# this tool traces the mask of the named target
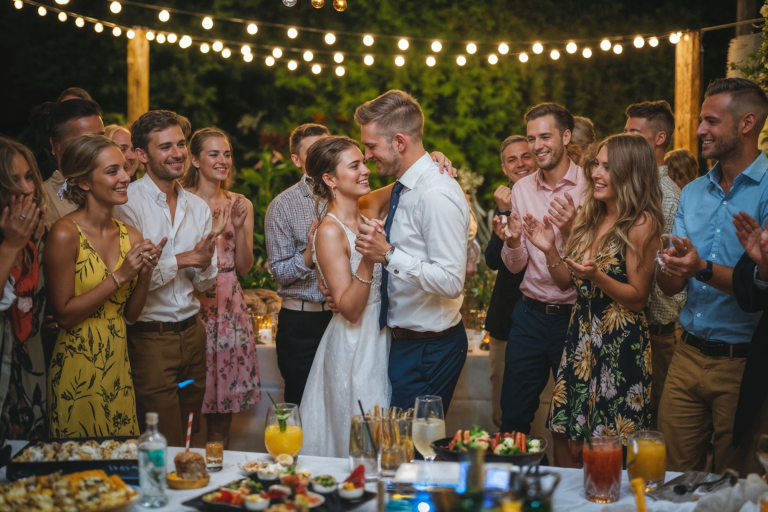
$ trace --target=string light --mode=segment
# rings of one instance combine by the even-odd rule
[[[121,12],[122,7],[120,3],[116,1],[113,1],[110,6],[110,11],[115,14],[117,14]]]
[[[572,42],[569,42],[566,47],[566,51],[570,54],[574,54],[577,50],[577,46],[576,43]]]
[[[165,42],[166,38],[164,34],[161,33],[156,36],[156,42],[160,44],[162,44]]]
[[[617,55],[622,53],[623,49],[622,45],[618,44],[617,44],[613,46],[613,50],[616,55],[617,53]]]
[[[298,65],[296,61],[294,60],[290,60],[287,66],[289,70],[293,71],[297,69]]]
[[[638,36],[634,39],[633,43],[636,48],[641,48],[644,46],[645,42],[644,38],[640,36]]]
[[[469,43],[466,48],[468,54],[475,54],[477,50],[477,46],[473,43]]]
[[[544,49],[542,44],[538,43],[535,43],[532,48],[533,52],[536,54],[540,54],[542,53]]]
[[[460,66],[464,66],[466,63],[467,62],[465,57],[463,55],[459,55],[456,60],[457,64]]]
[[[370,66],[374,63],[374,57],[371,55],[366,55],[363,60],[365,65]]]
[[[395,60],[395,64],[399,67],[401,67],[404,65],[405,61],[404,57],[400,56],[397,56]]]
[[[343,12],[347,8],[348,4],[347,5],[347,0],[333,0],[333,8],[339,12]]]
[[[524,63],[528,61],[529,59],[528,55],[524,52],[522,52],[519,56],[519,60]]]
[[[265,60],[265,64],[270,67],[274,65],[275,64],[275,60],[274,57],[270,56],[267,56]]]
[[[338,66],[335,71],[336,75],[340,77],[344,76],[345,72],[345,68]]]
[[[200,51],[205,54],[206,52],[207,54],[210,50],[210,46],[206,43],[202,43],[200,46]]]
[[[344,55],[340,53],[335,53],[333,58],[335,62],[340,64],[341,63],[344,61]]]
[[[176,42],[177,41],[177,37],[176,34],[172,33],[171,33],[167,35],[167,38],[168,42],[172,44]]]
[[[122,33],[121,29],[118,27],[114,27],[112,31],[112,33],[115,37],[119,37]]]
[[[98,33],[99,33],[103,32],[104,28],[102,24],[103,23],[96,23],[94,26],[94,30]]]
[[[437,53],[441,51],[442,49],[442,45],[439,41],[435,41],[431,44],[431,48],[433,52]]]
[[[60,12],[58,16],[59,21],[64,22],[67,20],[67,16],[65,12]]]
[[[427,56],[426,62],[427,66],[432,67],[436,64],[436,60],[435,57],[431,56],[429,56],[428,58]]]
[[[254,58],[252,54],[250,53],[246,54],[244,54],[243,57],[244,61],[250,63],[253,59]]]
[[[213,26],[213,21],[211,17],[205,17],[202,21],[202,27],[207,30],[210,30]]]
[[[321,71],[321,66],[317,64],[316,64],[312,66],[311,70],[313,74],[319,74]]]
[[[294,39],[298,36],[298,32],[297,29],[293,28],[289,28],[287,32],[287,34],[289,38]]]
[[[592,56],[592,52],[590,48],[584,48],[584,51],[583,49],[582,54],[584,58],[589,58]]]
[[[155,39],[155,35],[154,32],[150,31],[149,31],[147,32],[146,32],[145,36],[147,40],[152,41]]]
[[[221,53],[222,57],[224,58],[228,58],[231,56],[231,52],[230,49],[226,48],[224,48]]]
[[[222,51],[223,47],[223,43],[219,41],[215,41],[212,45],[212,47],[213,51],[218,52]]]
[[[331,45],[335,43],[336,41],[336,37],[334,34],[330,33],[327,33],[324,39],[326,43],[326,44]]]
[[[38,14],[41,16],[46,16],[47,12],[47,10],[45,7],[41,6],[38,9]]]
[[[655,37],[653,37],[649,39],[648,42],[651,47],[657,47],[659,43],[658,39]]]
[[[85,21],[82,17],[78,17],[75,22],[76,26],[80,28],[84,27],[85,23]]]
[[[600,47],[603,51],[607,51],[611,49],[611,45],[612,46],[610,41],[606,39],[605,39],[601,41],[600,46]]]
[[[272,54],[275,59],[281,58],[283,53],[281,49],[279,48],[274,48]]]
[[[363,44],[370,47],[371,46],[374,44],[374,40],[373,36],[369,35],[365,35],[363,39]]]
[[[56,0],[56,3],[60,5],[65,5],[69,3],[69,0]]]
[[[165,22],[169,21],[170,17],[170,13],[166,10],[162,10],[158,15],[158,17],[161,22]]]
[[[505,55],[509,52],[509,47],[507,44],[503,43],[499,45],[498,50],[500,54]]]
[[[16,0],[14,3],[14,7],[18,10],[22,9],[24,4],[21,0]]]
[[[491,54],[490,56],[489,54],[488,60],[489,64],[494,65],[498,63],[498,58],[495,54]]]
[[[550,56],[553,60],[557,60],[560,58],[560,54],[558,50],[552,50],[550,54]]]
[[[409,44],[408,40],[404,39],[400,39],[398,43],[398,45],[399,49],[404,51],[408,49],[409,48]]]
[[[244,55],[251,54],[251,47],[248,45],[243,45],[241,48],[241,53]]]
[[[670,35],[669,39],[672,44],[677,44],[680,40],[680,33],[674,33]]]
[[[324,5],[325,1],[323,0],[312,0],[311,3],[312,6],[318,9],[322,8]]]
[[[134,39],[135,37],[135,32],[132,30],[128,30],[126,34],[126,37],[129,39]]]
[[[258,32],[258,28],[256,24],[252,23],[249,23],[247,27],[247,32],[252,35],[256,34]]]
[[[308,62],[312,61],[314,56],[313,57],[313,53],[310,51],[305,51],[303,55],[303,59]]]
[[[179,41],[179,46],[182,48],[187,48],[191,46],[193,41],[192,40],[190,36],[187,35],[183,35]],[[229,52],[229,50],[226,51]],[[227,57],[229,56],[228,54]]]

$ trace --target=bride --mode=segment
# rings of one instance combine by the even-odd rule
[[[313,242],[313,258],[321,278],[333,297],[340,314],[334,315],[320,343],[310,372],[301,403],[301,412],[304,436],[302,454],[332,457],[348,457],[351,418],[359,409],[358,398],[367,410],[378,404],[385,409],[389,406],[391,391],[388,375],[389,329],[379,330],[381,267],[354,250],[359,225],[368,220],[360,214],[358,199],[370,193],[368,178],[369,172],[357,142],[345,136],[331,136],[315,142],[309,150],[306,162],[307,175],[311,178],[318,204],[325,204],[326,215],[322,217]]]

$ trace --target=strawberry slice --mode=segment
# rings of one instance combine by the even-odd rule
[[[349,482],[353,483],[356,488],[364,487],[365,466],[361,465],[357,466],[348,478],[344,480],[345,483]]]

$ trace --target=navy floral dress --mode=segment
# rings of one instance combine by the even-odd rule
[[[651,350],[647,320],[644,312],[636,313],[617,303],[590,281],[580,279],[572,274],[577,299],[572,311],[565,347],[555,384],[547,425],[552,432],[565,433],[570,440],[584,440],[584,430],[589,428],[593,436],[606,435],[619,435],[625,445],[627,436],[637,430],[647,429],[650,423],[651,369]],[[627,283],[626,263],[621,252],[612,244],[594,258],[599,270],[622,283]],[[572,253],[571,258],[578,262],[577,255]]]

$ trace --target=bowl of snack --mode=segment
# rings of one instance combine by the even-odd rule
[[[286,486],[280,485],[273,485],[269,487],[268,493],[269,497],[273,501],[279,501],[284,499],[290,496],[292,492],[291,488]]]
[[[364,485],[365,469],[363,465],[359,465],[352,473],[338,488],[338,493],[341,498],[347,500],[355,500],[359,499],[364,495],[365,491]]]
[[[470,430],[465,431],[459,430],[453,437],[436,440],[430,445],[444,461],[457,461],[460,453],[469,451],[471,449],[479,449],[485,452],[485,462],[511,463],[520,466],[538,465],[544,457],[547,444],[544,438],[531,437],[519,432],[490,434],[476,425]]]
[[[224,504],[238,507],[245,506],[246,498],[256,495],[264,497],[262,484],[249,478],[245,478],[231,483],[203,496],[202,502],[212,504]]]
[[[320,506],[325,503],[325,499],[322,495],[311,492],[307,492],[304,494],[298,494],[294,497],[294,501],[297,505],[304,506],[311,509]]]
[[[210,478],[207,472],[205,460],[201,454],[191,451],[189,452],[181,452],[176,455],[174,459],[176,470],[167,475],[166,480],[169,488],[179,490],[197,489],[209,485]]]
[[[312,479],[312,487],[315,492],[322,494],[329,494],[335,492],[337,489],[337,485],[336,481],[332,476],[328,475],[321,475]]]
[[[244,501],[245,509],[253,511],[263,511],[269,508],[271,501],[267,493],[262,491],[260,494],[253,494],[245,497]]]
[[[293,486],[299,483],[305,486],[309,485],[309,480],[311,476],[311,472],[304,468],[297,469],[294,465],[289,467],[280,472],[279,476],[281,484],[289,486]]]
[[[279,464],[284,467],[288,467],[294,464],[294,459],[291,455],[287,454],[281,454],[276,457],[275,458],[275,462]]]

